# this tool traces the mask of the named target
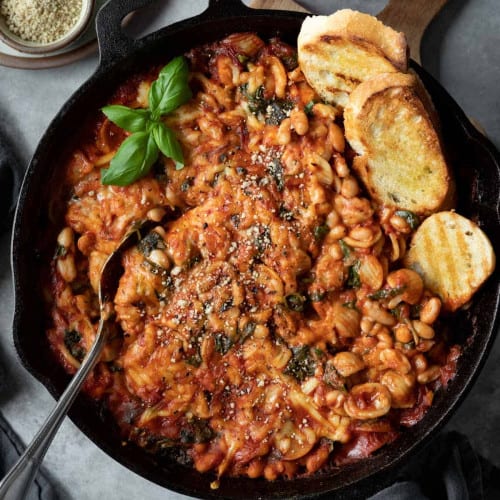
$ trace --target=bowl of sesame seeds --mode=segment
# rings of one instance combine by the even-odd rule
[[[4,43],[21,52],[36,54],[46,54],[61,50],[78,39],[87,27],[92,16],[95,0],[0,0],[0,38]]]

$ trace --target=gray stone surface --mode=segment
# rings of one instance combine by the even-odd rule
[[[481,123],[496,146],[500,147],[500,100],[498,80],[500,76],[500,14],[498,0],[449,0],[448,4],[432,24],[424,37],[422,61],[424,66],[445,86],[467,113]],[[38,71],[27,71],[0,67],[0,128],[13,142],[21,159],[27,164],[41,135],[53,116],[70,95],[95,69],[98,58],[93,56],[61,68]],[[45,464],[64,499],[87,500],[98,498],[114,500],[136,498],[152,500],[182,498],[139,477],[113,461],[82,435],[70,421],[65,421],[46,457]],[[0,409],[24,441],[29,441],[48,413],[54,402],[45,389],[22,368],[15,354],[11,338],[11,325],[13,301],[9,259],[9,235],[0,237],[0,379]],[[500,342],[497,338],[488,361],[470,394],[447,426],[468,435],[477,450],[500,467],[500,440],[498,436],[500,417]],[[138,16],[130,31],[142,32],[147,26],[152,29],[201,11],[206,3],[193,0],[174,0]],[[385,0],[311,0],[301,2],[315,13],[328,13],[343,6],[376,13],[384,6]]]

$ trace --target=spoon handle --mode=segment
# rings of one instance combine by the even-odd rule
[[[45,454],[71,405],[78,394],[81,387],[87,376],[96,363],[102,350],[102,346],[108,336],[100,334],[105,325],[106,321],[101,319],[94,344],[53,409],[42,426],[24,452],[0,483],[0,500],[24,500],[29,488],[41,464]]]

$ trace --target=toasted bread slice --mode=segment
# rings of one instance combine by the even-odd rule
[[[405,35],[397,32],[370,15],[348,9],[340,10],[329,16],[310,16],[304,20],[298,38],[298,58],[300,67],[308,82],[324,101],[345,107],[348,96],[358,84],[379,73],[396,72],[406,72],[408,67],[408,48]]]
[[[429,214],[443,207],[444,202],[450,199],[448,195],[451,187],[450,176],[436,128],[437,119],[429,97],[419,80],[413,74],[393,73],[386,73],[374,77],[360,84],[351,94],[344,112],[345,135],[353,149],[361,156],[354,157],[353,166],[374,200],[381,204],[411,211],[420,214]]]
[[[452,211],[437,212],[425,219],[413,236],[410,247],[404,259],[404,266],[414,270],[420,274],[426,287],[441,298],[445,310],[452,311],[467,303],[478,289],[493,271],[495,266],[495,256],[491,243],[485,234],[476,224],[464,217]]]

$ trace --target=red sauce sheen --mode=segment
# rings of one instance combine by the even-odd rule
[[[67,157],[61,182],[65,190],[60,201],[63,215],[47,288],[48,338],[58,361],[72,374],[94,341],[99,315],[96,293],[102,264],[134,222],[150,217],[159,223],[139,244],[122,254],[123,273],[114,301],[116,320],[111,339],[84,389],[92,398],[102,401],[116,421],[124,441],[132,441],[152,453],[169,454],[198,472],[273,480],[313,473],[369,457],[425,417],[435,392],[453,378],[460,352],[438,321],[427,324],[426,338],[419,337],[414,326],[429,303],[440,304],[414,271],[402,267],[401,259],[413,229],[401,221],[394,227],[394,210],[378,205],[368,197],[351,169],[353,153],[345,143],[341,112],[318,97],[298,69],[295,49],[275,38],[267,42],[250,33],[240,33],[188,53],[192,99],[164,118],[181,144],[186,165],[179,170],[171,159],[162,156],[146,176],[126,187],[102,185],[101,175],[128,134],[97,112]],[[148,90],[161,66],[124,81],[108,102],[136,108],[147,107]]]

